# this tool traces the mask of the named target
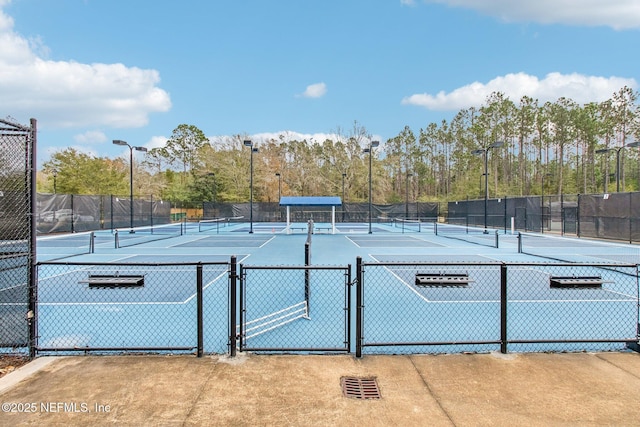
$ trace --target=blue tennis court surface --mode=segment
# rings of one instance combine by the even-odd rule
[[[316,224],[311,246],[311,266],[350,266],[352,273],[358,256],[369,264],[365,269],[366,297],[365,316],[386,319],[377,326],[366,328],[370,344],[385,343],[382,352],[403,352],[398,348],[385,344],[399,339],[419,343],[425,328],[432,330],[429,340],[464,340],[475,333],[488,342],[499,333],[499,320],[501,263],[522,263],[527,265],[509,267],[509,293],[512,336],[550,336],[554,339],[579,338],[581,328],[596,328],[600,340],[634,337],[637,333],[638,305],[637,271],[627,268],[553,266],[554,258],[637,264],[640,259],[638,246],[533,235],[526,238],[501,233],[499,248],[492,247],[495,236],[482,233],[467,237],[465,232],[456,236],[436,235],[433,225],[378,223],[369,228],[369,224]],[[195,266],[164,265],[179,263],[211,263],[204,268],[204,305],[208,320],[204,335],[208,337],[207,352],[225,352],[228,338],[228,260],[233,256],[244,266],[303,266],[307,224],[284,225],[280,223],[226,223],[183,226],[179,234],[137,237],[126,230],[119,231],[120,242],[144,239],[135,244],[118,246],[114,232],[106,231],[70,236],[38,239],[38,260],[60,260],[56,265],[41,264],[38,279],[39,339],[41,347],[124,346],[159,347],[192,343],[196,309]],[[327,346],[344,327],[337,320],[344,316],[344,272],[326,273],[331,285],[312,280],[307,312],[252,338],[250,342],[281,347],[293,336],[308,334]],[[305,302],[301,272],[292,279],[277,270],[249,271],[252,295],[264,294],[247,302],[248,323],[267,317]],[[559,289],[550,288],[550,277],[600,277],[600,286]],[[110,288],[90,285],[92,278],[106,276],[113,278],[123,276],[144,277],[144,286]],[[464,277],[465,283],[459,286],[419,284],[418,278],[423,276]],[[596,321],[583,317],[583,310],[601,311]],[[488,344],[479,350],[494,351],[497,345]],[[171,338],[160,332],[169,330]]]

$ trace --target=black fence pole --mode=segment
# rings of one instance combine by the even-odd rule
[[[305,268],[304,275],[304,280],[305,284],[304,289],[304,296],[305,302],[307,306],[307,315],[311,314],[310,313],[310,268]],[[310,242],[305,242],[304,262],[305,266],[308,267],[311,265],[310,256],[311,258],[310,251]]]
[[[229,300],[230,308],[230,335],[229,339],[230,347],[230,356],[235,358],[236,354],[237,330],[236,331],[237,319],[237,261],[236,256],[232,256],[230,264],[230,302]]]
[[[632,201],[633,197],[631,192],[628,193],[629,197],[628,213],[627,215],[629,219],[629,243],[632,244],[633,242],[633,221],[634,215],[632,209],[632,205],[633,205]]]
[[[28,345],[29,355],[32,359],[36,356],[37,344],[37,293],[38,289],[37,268],[37,246],[36,242],[37,228],[36,216],[37,204],[36,177],[37,178],[36,164],[37,160],[36,152],[37,146],[37,120],[32,118],[30,121],[31,129],[30,127],[31,134],[29,140],[31,147],[26,147],[25,157],[28,163],[25,172],[30,174],[28,179],[29,187],[29,212],[30,216],[29,227],[29,238],[30,244],[29,251],[31,260],[28,267],[28,310],[27,314],[28,334]],[[28,154],[30,149],[30,157]]]
[[[501,298],[500,296],[501,304],[501,313],[500,317],[501,325],[501,353],[505,354],[508,352],[507,347],[507,342],[508,338],[507,333],[507,300],[508,296],[507,291],[507,266],[503,263],[500,267],[500,278],[501,276],[500,284],[501,290],[500,288]]]
[[[72,193],[70,196],[71,216],[71,232],[75,234],[75,230],[74,225],[76,216],[74,208],[74,197]]]
[[[362,357],[362,350],[363,328],[362,322],[363,300],[362,267],[362,259],[359,255],[356,260],[356,357]]]
[[[346,347],[349,354],[351,351],[351,308],[352,300],[351,295],[352,277],[351,268],[351,264],[348,264],[347,269],[347,276],[346,301],[347,299],[346,308],[346,317],[345,321],[346,327]]]
[[[197,357],[202,357],[204,349],[203,328],[203,267],[201,263],[198,263],[197,267],[197,281],[196,279],[197,287]]]

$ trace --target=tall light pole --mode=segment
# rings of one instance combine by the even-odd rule
[[[488,151],[492,148],[496,148],[501,147],[504,143],[501,141],[497,141],[483,149],[479,149],[472,151],[472,154],[477,155],[483,155],[484,159],[484,171],[485,183],[484,206],[484,232],[488,234],[488,220],[487,210],[488,204]]]
[[[543,173],[541,176],[541,232],[544,233],[544,225],[545,221],[544,212],[544,200],[545,188],[544,184],[545,180],[545,176],[551,177],[552,175],[553,174],[546,172],[548,173]]]
[[[368,233],[371,234],[372,232],[372,152],[374,148],[379,146],[379,141],[371,141],[368,147],[363,150],[363,153],[369,153],[369,193],[368,197],[369,201],[369,214],[368,212],[369,220],[369,229]]]
[[[413,174],[407,172],[406,177],[406,192],[405,197],[406,195],[405,212],[405,219],[409,219],[409,178],[413,176]]]
[[[278,202],[280,201],[281,197],[281,174],[278,172],[274,175],[278,177]]]
[[[626,147],[632,148],[639,147],[640,145],[640,141],[635,141],[626,145]],[[640,159],[639,157],[638,165],[638,169],[637,173],[638,179],[638,187],[640,190]]]
[[[52,171],[53,179],[53,193],[56,194],[57,192],[57,179],[58,171],[57,169],[53,169]]]
[[[345,183],[346,173],[342,173],[342,222],[344,222],[345,218]]]
[[[253,146],[253,142],[250,140],[244,140],[244,145],[250,148],[250,202],[250,229],[249,233],[253,233],[253,153],[258,152],[258,148]]]
[[[631,148],[632,147],[636,147],[640,145],[640,141],[636,141],[627,144],[620,147],[615,148],[609,148],[599,149],[594,153],[599,154],[608,153],[612,151],[616,151],[616,192],[620,192],[620,154],[621,150],[627,147]],[[606,178],[605,181],[605,192],[607,191],[606,186]]]
[[[214,172],[210,172],[205,175],[213,179],[213,203],[216,203],[217,193],[217,183],[215,178],[215,174]]]
[[[121,146],[127,146],[130,151],[130,213],[130,233],[134,233],[134,218],[133,195],[133,150],[144,152],[146,152],[147,148],[140,146],[132,146],[126,142],[122,140],[112,140],[113,144]]]

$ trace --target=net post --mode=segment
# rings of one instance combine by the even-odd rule
[[[363,303],[362,264],[362,257],[358,256],[356,260],[356,357],[358,358],[362,357],[362,349],[363,329],[362,320],[363,310]]]
[[[522,253],[522,236],[521,232],[518,232],[517,237],[517,251],[518,253]]]
[[[203,355],[204,340],[203,335],[203,267],[201,262],[199,262],[196,268],[197,277],[196,281],[197,293],[197,356],[200,359]]]
[[[506,354],[508,352],[507,345],[507,296],[507,267],[505,263],[501,263],[500,268],[500,304],[501,308],[500,315],[500,328],[501,332],[500,343],[500,350],[502,354]]]
[[[89,245],[89,253],[92,254],[95,252],[95,232],[91,231],[89,236],[90,240]]]
[[[499,248],[499,241],[498,230],[495,230],[495,248]]]
[[[119,230],[115,229],[114,236],[115,245],[115,249],[118,249],[119,247],[119,236],[118,231]]]
[[[236,357],[237,339],[237,328],[236,330],[237,321],[237,259],[235,255],[230,258],[230,279],[229,288],[230,302],[229,300],[230,308],[230,335],[229,339],[230,347],[230,357]]]

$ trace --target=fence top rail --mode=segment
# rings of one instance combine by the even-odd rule
[[[129,262],[67,262],[45,261],[37,262],[37,265],[47,265],[70,266],[128,266],[126,267],[135,266],[155,267],[170,266],[196,266],[200,265],[204,266],[213,265],[222,265],[227,266],[231,263],[227,261],[209,262]]]
[[[343,265],[311,265],[307,266],[303,265],[247,265],[240,263],[240,268],[244,270],[252,269],[269,270],[343,270],[351,268],[351,264]]]
[[[380,266],[378,267],[392,266],[396,267],[401,266],[503,266],[538,266],[542,265],[556,267],[607,267],[630,268],[638,268],[639,264],[629,263],[603,262],[547,262],[543,261],[537,262],[479,262],[475,261],[457,262],[453,261],[449,262],[426,262],[422,261],[408,262],[405,261],[401,262],[362,262],[362,267],[373,266]]]

